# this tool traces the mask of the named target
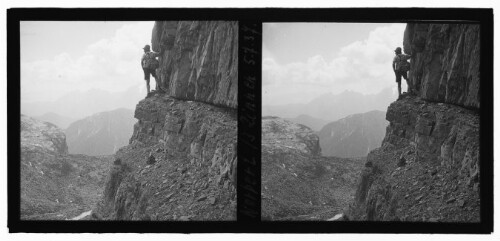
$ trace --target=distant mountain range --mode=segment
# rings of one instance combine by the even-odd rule
[[[66,95],[54,101],[34,102],[21,102],[21,113],[30,116],[39,117],[44,115],[47,113],[56,113],[57,115],[75,120],[83,118],[99,112],[108,111],[120,108],[134,109],[136,104],[145,97],[145,91],[141,89],[141,85],[133,86],[126,90],[121,92],[110,92],[98,89],[93,89],[83,92],[74,92]],[[46,120],[58,125],[59,120],[54,121],[55,120]]]
[[[299,104],[277,105],[276,106],[266,105],[262,106],[262,116],[276,116],[284,118],[295,118],[301,115],[307,115],[314,118],[333,121],[352,114],[361,113],[373,110],[380,110],[385,111],[391,102],[395,101],[397,98],[397,93],[393,93],[392,88],[387,88],[376,94],[366,95],[351,91],[345,91],[339,94],[325,94],[305,104]],[[316,128],[311,126],[312,129]]]
[[[128,144],[130,138],[133,132],[133,127],[136,122],[133,110],[121,108],[116,110],[98,113],[72,123],[65,131],[69,153],[74,154],[99,155],[106,155],[113,154],[120,148]]]
[[[385,119],[385,112],[376,110],[364,113],[351,115],[336,121],[330,123],[324,126],[318,133],[321,148],[323,156],[350,157],[362,157],[367,155],[372,150],[380,146],[385,135],[385,131],[388,123]]]
[[[283,118],[290,121],[291,121],[295,123],[304,125],[310,128],[315,131],[319,131],[322,127],[330,121],[312,117],[308,115],[303,114],[293,118]]]

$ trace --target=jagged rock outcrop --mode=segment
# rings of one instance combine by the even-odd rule
[[[454,106],[442,103],[436,104],[417,99],[408,98],[402,101],[395,102],[389,106],[386,119],[390,122],[384,142],[395,145],[399,145],[405,143],[413,146],[416,152],[416,157],[421,160],[423,159],[442,163],[441,165],[452,166],[467,174],[468,184],[473,180],[478,181],[479,169],[479,116],[475,112]]]
[[[236,212],[236,182],[235,178],[237,155],[236,145],[237,131],[236,110],[217,107],[199,102],[178,100],[164,95],[157,95],[141,101],[137,106],[134,116],[139,120],[134,127],[134,132],[130,140],[130,145],[120,150],[116,155],[121,161],[112,168],[105,188],[104,197],[95,216],[106,219],[135,220],[234,220]],[[150,154],[154,156],[155,162],[149,162]]]
[[[128,144],[133,132],[133,127],[136,122],[133,110],[122,108],[110,111],[101,112],[74,122],[65,130],[70,154],[101,155],[110,155],[115,153],[120,148]]]
[[[21,197],[21,219],[28,219],[47,220],[72,218],[82,212],[90,209],[97,201],[101,193],[105,175],[109,162],[110,157],[90,157],[82,155],[68,155],[65,134],[51,123],[44,122],[22,115],[21,120],[21,156],[20,160],[21,172],[21,181],[20,185]]]
[[[190,100],[209,103],[216,105],[237,108],[238,70],[238,23],[225,21],[156,21],[152,36],[152,49],[157,52],[162,52],[160,59],[160,66],[156,73],[160,79],[162,88],[166,90],[168,94],[179,99]]]
[[[369,153],[358,187],[355,201],[350,208],[351,219],[362,220],[452,222],[480,222],[479,123],[479,116],[476,110],[480,107],[479,90],[479,27],[475,25],[431,25],[409,24],[405,32],[405,49],[413,51],[410,84],[414,88],[416,96],[408,95],[390,105],[385,118],[390,122],[382,146]]]
[[[365,156],[373,149],[380,147],[385,134],[385,129],[389,123],[385,119],[385,112],[381,111],[371,111],[369,112],[351,115],[336,121],[330,123],[324,126],[318,133],[321,148],[323,156],[350,157],[360,157]]]
[[[54,154],[59,154],[63,155],[68,153],[68,148],[66,142],[66,137],[63,131],[53,124],[48,122],[40,121],[24,115],[21,115],[21,148],[30,150],[37,149],[44,151],[52,152]]]
[[[357,178],[362,166],[362,159],[347,159],[331,157],[321,157],[318,136],[308,127],[275,117],[263,117],[262,122],[262,180],[261,184],[262,210],[262,220],[325,220],[344,210],[353,197]]]
[[[321,153],[321,149],[319,145],[319,139],[309,127],[276,117],[263,117],[262,122],[262,147],[272,150],[277,150],[286,151],[287,149],[296,150],[309,155],[318,155]]]
[[[477,24],[408,24],[405,30],[404,37],[404,50],[407,54],[412,53],[411,64],[411,69],[409,73],[409,86],[416,94],[426,100],[447,103],[476,109],[480,108],[480,26]]]

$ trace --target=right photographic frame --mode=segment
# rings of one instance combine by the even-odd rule
[[[414,20],[410,21],[310,22],[264,21],[262,31],[262,126],[261,219],[266,222],[301,224],[335,221],[340,225],[347,223],[388,223],[402,225],[410,223],[432,227],[442,224],[478,224],[488,222],[492,216],[491,201],[492,148],[487,130],[492,127],[490,89],[492,82],[490,64],[481,62],[489,57],[489,29],[479,21],[457,21]]]

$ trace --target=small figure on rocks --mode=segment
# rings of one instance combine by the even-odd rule
[[[147,162],[148,165],[154,164],[156,161],[154,155],[151,153],[150,152]]]
[[[120,158],[116,158],[114,162],[114,165],[121,165],[121,159]]]
[[[160,90],[158,82],[158,79],[156,75],[156,70],[159,66],[159,62],[156,58],[161,54],[156,52],[151,52],[150,45],[145,45],[144,49],[144,53],[141,59],[141,65],[143,69],[144,73],[144,79],[146,80],[147,88],[147,94],[146,99],[149,95],[150,91],[150,75],[151,75],[155,78],[156,84],[156,91]]]
[[[398,100],[401,99],[401,77],[402,77],[406,80],[408,85],[407,72],[408,72],[410,68],[410,64],[407,60],[412,56],[410,55],[402,54],[402,51],[400,47],[398,47],[394,50],[396,55],[393,60],[392,66],[396,76],[396,81],[398,84]]]

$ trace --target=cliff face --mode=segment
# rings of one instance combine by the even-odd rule
[[[472,25],[420,25],[408,24],[404,39],[406,52],[410,47],[413,54],[409,86],[414,88],[416,96],[406,96],[390,105],[385,118],[390,122],[381,147],[369,153],[357,190],[355,200],[350,209],[350,216],[357,220],[388,220],[446,222],[480,222],[479,177],[479,117],[476,111],[480,106],[479,95],[479,27]]]
[[[361,160],[355,160],[320,156],[319,137],[308,127],[275,117],[263,117],[262,122],[262,216],[263,220],[325,220],[344,210],[354,194],[355,181],[359,175],[362,164]]]
[[[229,22],[156,22],[153,32],[153,50],[162,51],[158,72],[167,94],[156,92],[137,104],[134,115],[137,119],[129,145],[119,150],[116,155],[117,160],[110,171],[102,200],[97,206],[93,218],[98,219],[127,220],[236,220],[237,116],[237,23]]]
[[[237,108],[238,70],[238,22],[208,21],[157,21],[154,26],[152,38],[152,47],[155,52],[162,52],[160,59],[160,67],[157,72],[160,79],[162,88],[166,90],[168,94],[179,99],[199,101],[226,107]]]
[[[411,69],[409,73],[409,86],[416,94],[426,100],[437,102],[447,103],[476,109],[480,108],[480,98],[479,94],[480,82],[480,29],[479,25],[469,24],[408,24],[405,30],[404,37],[404,50],[406,54],[412,53],[411,64]]]
[[[153,96],[138,103],[134,117],[140,120],[134,127],[134,132],[128,146],[119,150],[115,156],[122,160],[113,166],[105,186],[104,197],[95,216],[103,219],[126,220],[230,220],[235,218],[236,198],[236,164],[237,152],[236,147],[237,129],[236,112],[230,109],[225,109],[197,102],[188,102],[165,96]],[[154,157],[152,162],[150,155]]]

